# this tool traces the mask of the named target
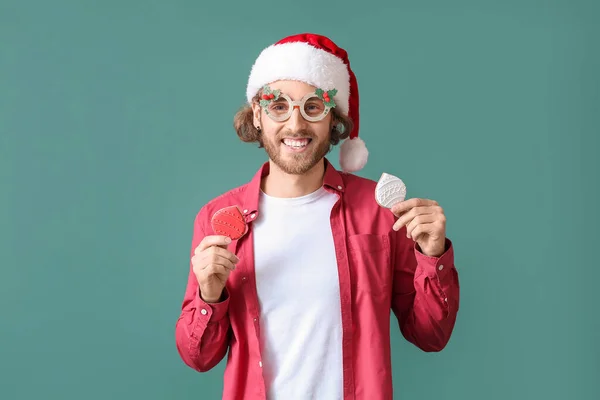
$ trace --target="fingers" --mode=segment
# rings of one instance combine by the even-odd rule
[[[205,281],[205,278],[211,275],[217,275],[224,283],[227,279],[231,270],[223,265],[219,264],[210,264],[205,268],[200,270],[198,274],[199,278],[199,282]]]
[[[413,228],[407,236],[411,238],[415,241],[418,241],[421,235],[428,235],[434,237],[440,237],[439,235],[443,236],[444,228],[444,223],[436,219],[432,222],[419,224]]]
[[[221,265],[226,268],[231,270],[235,270],[235,264],[239,263],[239,258],[233,254],[224,249],[218,248],[211,248],[209,253],[205,253],[197,254],[192,257],[192,261],[195,270],[200,270],[205,269],[209,266],[214,264],[217,265]]]
[[[230,251],[224,248],[220,247],[211,247],[202,251],[196,251],[194,255],[201,255],[205,257],[219,256],[229,260],[233,263],[239,263],[239,258],[234,254]]]
[[[225,236],[207,236],[195,250],[191,260],[192,261],[194,273],[200,278],[202,276],[207,276],[211,274],[226,274],[235,269],[235,265],[240,261],[238,257],[230,251],[218,245],[227,241]]]
[[[411,209],[403,214],[399,214],[399,218],[394,225],[394,230],[399,230],[400,228],[408,223],[417,216],[421,214],[427,214],[431,213],[428,207],[421,206],[417,207]]]
[[[235,269],[235,265],[237,261],[235,262],[228,258],[224,257],[220,255],[215,255],[211,257],[200,258],[198,264],[201,269],[205,269],[209,266],[214,264],[223,266],[228,269],[233,270]]]
[[[431,215],[435,214],[442,213],[442,208],[436,205],[430,206],[417,206],[404,213],[400,214],[398,219],[392,228],[397,231],[401,229],[404,226],[408,224],[418,216],[423,215]]]
[[[411,209],[418,207],[438,206],[437,202],[433,200],[418,198],[413,198],[400,202],[394,205],[391,210],[397,217]]]
[[[432,227],[432,223],[436,221],[436,218],[434,214],[423,214],[417,216],[410,221],[406,227],[406,235],[410,238],[416,239],[420,234],[430,232]]]
[[[195,250],[196,254],[210,247],[215,246],[220,246],[225,247],[232,242],[229,237],[221,235],[208,235],[210,236],[205,236],[198,246]]]

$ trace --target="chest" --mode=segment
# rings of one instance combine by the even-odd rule
[[[256,221],[253,227],[254,266],[258,295],[265,303],[271,298],[275,303],[287,298],[313,299],[320,302],[329,299],[333,300],[339,296],[338,267],[334,242],[330,221],[331,211],[335,198],[309,207],[300,206],[287,209],[273,208],[262,214],[262,218]]]

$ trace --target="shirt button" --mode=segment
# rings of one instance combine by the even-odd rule
[[[245,276],[243,276],[242,279],[243,282],[246,282],[247,281],[247,277]]]
[[[255,214],[251,214],[250,216],[253,220],[255,218]]]
[[[337,187],[340,191],[342,188],[342,186],[337,186]]]
[[[202,309],[201,312],[201,314],[206,315],[207,314],[207,310],[206,309]]]
[[[442,269],[443,271],[444,266],[443,265],[439,265],[438,269],[441,271]]]
[[[248,214],[248,210],[246,208],[243,212],[246,214],[247,212]]]
[[[259,367],[262,368],[262,363],[263,362],[259,361]]]

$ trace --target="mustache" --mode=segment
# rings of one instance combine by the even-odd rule
[[[283,132],[281,132],[280,137],[281,138],[287,137],[292,138],[315,138],[316,136],[312,130],[308,129],[300,129],[302,130],[295,131],[287,130]]]

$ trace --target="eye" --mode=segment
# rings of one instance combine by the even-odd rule
[[[273,111],[285,111],[287,108],[286,104],[282,102],[274,102],[269,105],[269,109]]]
[[[309,109],[314,110],[318,110],[323,108],[323,104],[320,104],[316,102],[311,102],[307,104],[306,103],[306,108]]]

